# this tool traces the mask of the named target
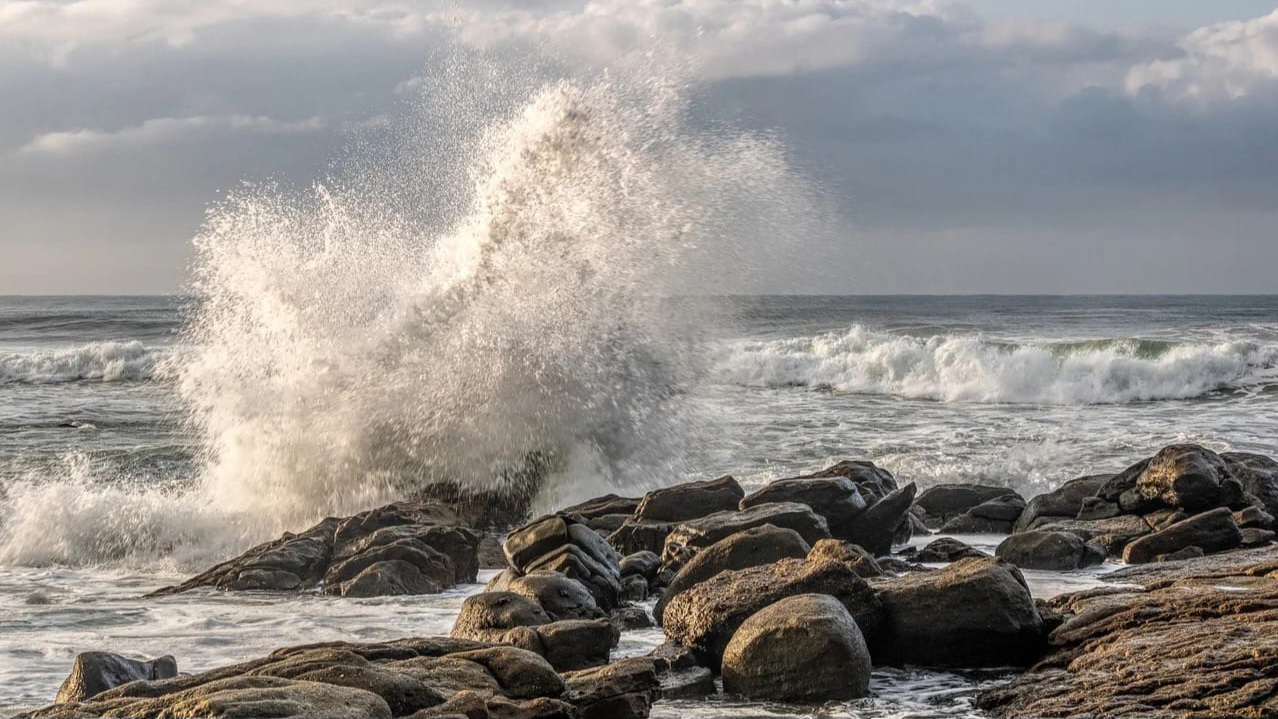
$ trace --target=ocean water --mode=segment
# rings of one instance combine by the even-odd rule
[[[1278,455],[1278,297],[993,297],[766,297],[669,300],[654,312],[716,318],[695,347],[697,370],[683,377],[679,401],[694,408],[696,444],[672,445],[682,454],[656,478],[626,486],[638,494],[647,486],[730,472],[750,486],[846,458],[869,459],[924,487],[943,482],[976,481],[1006,485],[1030,496],[1078,475],[1117,470],[1173,441]],[[219,464],[208,452],[209,432],[194,414],[182,364],[198,353],[190,337],[191,303],[168,297],[0,298],[0,688],[0,715],[50,700],[76,652],[91,649],[176,655],[183,669],[207,668],[307,640],[384,638],[446,632],[468,586],[438,597],[362,600],[306,596],[195,594],[145,602],[139,596],[246,546],[265,528],[207,503],[206,486]],[[971,714],[969,696],[991,676],[886,671],[875,674],[875,699],[813,711],[726,702],[660,705],[657,716],[950,716]],[[618,486],[624,474],[574,493],[570,484],[593,466],[566,471],[544,502]],[[1088,585],[1092,574],[1031,576],[1040,596]],[[627,639],[627,651],[641,651],[661,638],[642,633]]]

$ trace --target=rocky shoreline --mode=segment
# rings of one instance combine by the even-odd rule
[[[621,719],[647,717],[656,701],[718,695],[805,705],[866,697],[872,668],[901,666],[1007,670],[1011,680],[980,693],[975,704],[994,717],[1278,716],[1278,547],[1273,542],[1278,503],[1278,462],[1259,455],[1214,452],[1194,445],[1173,445],[1117,474],[1079,477],[1046,494],[1026,499],[1001,486],[942,485],[920,492],[871,463],[845,461],[811,475],[779,479],[749,494],[731,477],[670,487],[634,499],[609,495],[510,527],[518,512],[505,503],[499,516],[483,513],[484,501],[441,498],[401,502],[285,535],[155,595],[207,588],[229,591],[319,592],[346,597],[431,594],[475,579],[481,567],[501,570],[480,593],[465,600],[449,637],[416,637],[381,643],[338,642],[282,648],[271,655],[197,674],[180,674],[171,656],[145,663],[98,651],[81,654],[53,704],[23,717],[568,717]],[[1108,560],[1131,566],[1104,576],[1108,586],[1035,601],[1021,569],[1073,572]],[[646,656],[612,659],[622,632],[660,625],[668,642]],[[991,557],[951,535],[1008,534]],[[950,535],[917,548],[901,545],[934,532]]]

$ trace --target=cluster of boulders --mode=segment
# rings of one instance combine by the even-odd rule
[[[475,583],[480,564],[484,533],[466,526],[456,507],[433,499],[393,504],[343,518],[329,517],[299,534],[286,533],[279,539],[264,543],[181,584],[154,592],[157,597],[203,587],[230,590],[302,591],[320,587],[325,594],[353,597],[428,594],[438,593],[457,584]]]
[[[1007,488],[976,485],[940,485],[924,491],[916,505],[925,524],[945,534],[1011,534],[997,549],[997,555],[1025,569],[1070,570],[1099,564],[1109,557],[1136,564],[1188,558],[1244,547],[1264,545],[1273,540],[1278,506],[1278,462],[1261,455],[1241,453],[1216,453],[1199,445],[1173,445],[1117,474],[1085,476],[1069,481],[1054,491],[1025,500]]]
[[[198,675],[173,677],[174,669],[107,661],[110,671],[78,671],[85,689],[60,692],[59,703],[31,716],[264,716],[565,717],[639,719],[661,698],[692,698],[722,691],[752,699],[809,703],[865,697],[873,667],[910,665],[951,668],[1028,667],[1056,693],[1036,705],[1029,681],[982,697],[985,706],[1005,715],[1040,713],[1067,715],[1065,701],[1102,684],[1116,708],[1175,711],[1177,690],[1187,706],[1214,702],[1213,682],[1228,682],[1234,707],[1245,699],[1238,687],[1278,686],[1265,654],[1231,660],[1230,668],[1209,666],[1211,651],[1230,658],[1251,646],[1231,612],[1245,614],[1269,636],[1269,598],[1229,600],[1221,589],[1125,589],[1036,603],[1020,569],[1073,570],[1116,558],[1160,568],[1233,556],[1218,552],[1271,542],[1278,501],[1278,462],[1256,455],[1222,454],[1192,445],[1174,445],[1118,474],[1082,477],[1028,501],[1005,487],[944,484],[921,493],[869,462],[841,462],[821,472],[774,481],[748,494],[732,476],[660,489],[634,499],[610,495],[534,519],[508,532],[496,558],[502,570],[462,605],[450,637],[364,645],[336,644],[286,649],[266,658]],[[173,589],[315,589],[345,596],[422,593],[475,579],[486,539],[445,502],[420,500],[322,522],[309,530],[262,545]],[[1198,665],[1205,676],[1183,688],[1159,684],[1168,699],[1137,704],[1117,697],[1124,671],[1144,671],[1123,658],[1156,651],[1139,645],[1144,617],[1167,623],[1161,660]],[[622,631],[660,625],[668,642],[644,657],[613,658]],[[916,534],[1007,534],[992,557],[949,536],[891,555]],[[1217,621],[1228,637],[1178,627],[1177,600],[1196,607],[1192,620]]]

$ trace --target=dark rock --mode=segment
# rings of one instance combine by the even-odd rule
[[[1178,522],[1188,519],[1190,515],[1181,510],[1167,508],[1159,510],[1143,515],[1143,519],[1152,531],[1159,531],[1168,527]]]
[[[568,673],[565,677],[567,689],[562,699],[577,707],[580,719],[645,719],[659,695],[660,685],[653,660],[641,657],[632,657],[598,668]]]
[[[611,493],[561,510],[560,514],[575,515],[587,520],[592,520],[611,515],[633,515],[640,504],[640,498],[625,498]]]
[[[1116,516],[1121,513],[1121,509],[1117,504],[1106,501],[1097,497],[1088,497],[1083,500],[1076,519],[1085,520],[1107,519]]]
[[[784,558],[802,558],[808,555],[809,545],[796,531],[766,524],[730,535],[701,551],[679,569],[654,608],[654,616],[660,625],[663,614],[670,601],[684,591],[724,571],[741,569],[772,563]]]
[[[503,547],[509,565],[522,573],[527,571],[528,565],[554,550],[572,542],[568,533],[569,519],[555,514],[541,517],[511,533],[507,538]]]
[[[565,686],[563,681],[548,661],[536,653],[509,646],[498,646],[450,654],[450,658],[474,662],[488,671],[499,684],[504,695],[514,699],[524,699],[540,697],[556,697],[563,693]]]
[[[663,564],[676,569],[698,552],[733,534],[768,524],[796,531],[809,545],[820,539],[830,537],[826,521],[805,505],[790,503],[768,503],[743,511],[731,511],[721,512],[680,524],[667,536],[662,554]]]
[[[1111,556],[1121,553],[1122,548],[1132,540],[1150,533],[1152,528],[1139,516],[1121,515],[1110,519],[1098,520],[1062,520],[1042,525],[1035,528],[1044,531],[1063,531],[1075,534],[1085,541],[1095,540],[1104,547]]]
[[[1237,452],[1227,452],[1220,455],[1234,477],[1239,481],[1246,492],[1255,497],[1269,515],[1278,517],[1278,462],[1271,458],[1257,454]]]
[[[1015,493],[1006,487],[970,484],[943,484],[930,487],[921,493],[916,502],[916,506],[921,507],[938,525],[964,513],[976,506],[991,500]]]
[[[492,719],[488,709],[488,703],[485,698],[474,692],[468,691],[462,691],[455,694],[444,703],[429,709],[421,710],[410,715],[407,719]]]
[[[826,478],[797,478],[776,480],[740,500],[739,507],[742,511],[764,504],[783,502],[808,505],[814,512],[826,519],[831,535],[841,539],[868,506],[856,484],[844,477]]]
[[[527,597],[535,601],[552,621],[571,619],[594,619],[604,616],[590,591],[580,582],[555,572],[545,571],[535,571],[523,576],[511,579],[506,587],[507,591]]]
[[[650,492],[641,500],[634,514],[634,519],[639,522],[653,522],[676,523],[703,517],[719,512],[736,510],[745,493],[735,479],[729,475],[717,479],[683,484]]]
[[[1063,571],[1075,570],[1099,564],[1104,561],[1107,552],[1097,544],[1089,544],[1075,534],[1066,532],[1032,531],[1009,536],[997,547],[996,556],[1024,569]]]
[[[629,521],[630,521],[633,515],[625,514],[619,514],[615,515],[606,515],[602,517],[587,520],[587,525],[594,531],[604,537],[608,537]]]
[[[1240,499],[1242,487],[1233,476],[1226,462],[1214,452],[1196,445],[1169,445],[1154,456],[1137,479],[1136,488],[1144,497],[1160,500],[1169,506],[1180,508],[1192,513],[1232,504]]]
[[[938,531],[943,534],[967,535],[980,534],[1008,534],[1012,531],[1013,523],[1006,521],[974,516],[970,514],[963,514],[945,523]]]
[[[1136,488],[1138,480],[1150,463],[1151,459],[1144,459],[1130,466],[1121,472],[1112,476],[1097,489],[1094,494],[1104,500],[1113,503],[1118,503],[1122,494]]]
[[[915,483],[909,483],[905,487],[892,491],[862,513],[856,522],[842,533],[843,538],[863,548],[875,556],[885,556],[891,552],[892,541],[898,527],[904,522],[908,521],[909,510],[914,500],[917,489]]]
[[[842,563],[848,566],[859,576],[863,578],[869,578],[883,576],[884,572],[874,557],[859,546],[851,543],[835,539],[823,539],[816,543],[806,557],[809,562],[822,561],[833,561]]]
[[[872,589],[845,564],[827,561],[808,562],[795,559],[784,559],[771,564],[723,572],[679,594],[666,606],[663,617],[666,636],[695,651],[712,668],[718,667],[729,640],[745,620],[757,611],[784,598],[801,594],[829,594],[847,607],[869,642],[873,644],[881,621],[882,609]]]
[[[693,666],[683,669],[672,669],[659,673],[660,697],[665,700],[692,699],[716,694],[717,690],[714,679],[714,673],[708,668],[700,666]]]
[[[727,645],[723,659],[724,691],[757,700],[819,702],[859,698],[867,695],[871,669],[870,654],[858,625],[840,602],[828,595],[807,594],[788,597],[760,610],[745,620]]]
[[[597,561],[594,556],[576,544],[566,544],[529,564],[526,571],[531,573],[540,569],[559,573],[581,582],[591,593],[600,609],[607,611],[617,606],[620,602],[621,588],[619,577],[620,571],[617,565],[605,565]]]
[[[830,467],[801,478],[819,478],[842,477],[848,478],[857,485],[867,502],[874,502],[886,496],[897,489],[897,484],[891,473],[869,461],[854,461],[844,460]]]
[[[1026,501],[1018,495],[1012,493],[982,503],[970,509],[966,514],[977,518],[994,520],[1013,524],[1019,517],[1026,507]]]
[[[874,658],[884,663],[968,668],[1025,665],[1033,661],[1044,648],[1043,623],[1021,573],[1013,566],[996,559],[961,559],[941,571],[908,575],[879,581],[876,585],[885,615],[882,641],[870,645],[879,647]]]
[[[1035,520],[1056,521],[1052,518],[1072,519],[1077,517],[1086,498],[1095,496],[1098,490],[1116,475],[1090,475],[1070,480],[1055,490],[1034,497],[1028,501],[1025,509],[1013,527],[1015,532],[1031,529]]]
[[[1239,511],[1235,512],[1233,516],[1236,524],[1241,528],[1271,529],[1275,528],[1275,517],[1266,511],[1255,506],[1251,506]]]
[[[78,654],[73,661],[71,672],[59,689],[55,700],[59,703],[84,701],[117,686],[138,680],[160,680],[177,676],[177,662],[171,655],[149,660],[137,660],[106,652],[91,651]]]
[[[1208,554],[1232,549],[1241,545],[1243,538],[1228,508],[1222,507],[1189,518],[1160,531],[1132,541],[1124,549],[1123,560],[1132,565],[1151,561],[1158,555],[1169,554],[1190,546],[1197,546]]]
[[[656,627],[654,619],[643,606],[631,605],[613,610],[609,616],[610,621],[618,631],[626,631]]]
[[[1274,540],[1276,533],[1272,530],[1263,529],[1252,527],[1241,529],[1242,539],[1242,546],[1251,547],[1259,546],[1267,544]]]
[[[562,672],[599,666],[607,663],[616,637],[616,631],[607,619],[590,620],[566,620],[538,626],[536,630],[544,650],[545,659],[558,671]]]
[[[480,540],[476,552],[477,569],[503,569],[509,567],[505,557],[501,539],[491,534],[486,534]]]
[[[339,584],[325,587],[325,594],[336,594],[349,598],[365,598],[369,597],[435,594],[442,591],[442,586],[432,579],[423,575],[415,565],[401,560],[378,561],[368,566],[353,578]]]
[[[962,558],[975,557],[989,557],[989,555],[953,538],[943,537],[929,543],[913,557],[914,561],[925,563],[950,563]]]
[[[659,555],[663,548],[666,538],[676,525],[671,523],[636,522],[632,520],[626,522],[608,537],[608,541],[620,554],[629,555],[643,551],[648,551]]]
[[[660,556],[651,551],[641,551],[627,555],[622,559],[619,566],[623,577],[631,575],[640,576],[650,582],[655,578],[661,563]]]
[[[622,603],[629,602],[643,602],[648,598],[649,590],[649,582],[642,577],[635,575],[631,575],[621,579],[621,588],[620,599]]]
[[[451,633],[451,637],[481,641],[491,641],[498,632],[518,627],[528,627],[548,624],[551,619],[536,600],[510,592],[486,592],[469,597],[463,602]]]

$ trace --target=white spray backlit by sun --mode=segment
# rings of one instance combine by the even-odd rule
[[[651,78],[496,82],[490,64],[471,63],[447,72],[446,82],[426,82],[419,115],[307,193],[285,193],[271,186],[237,193],[213,211],[197,241],[193,309],[179,383],[207,452],[208,489],[216,505],[240,513],[267,513],[276,529],[327,514],[353,511],[399,496],[417,485],[446,479],[473,488],[492,488],[534,455],[549,458],[559,498],[587,496],[604,482],[666,483],[700,423],[682,398],[696,371],[692,339],[701,328],[661,298],[698,288],[687,281],[699,273],[742,271],[735,247],[792,221],[803,191],[771,143],[737,133],[693,131],[679,84]],[[475,123],[477,106],[497,115]]]

